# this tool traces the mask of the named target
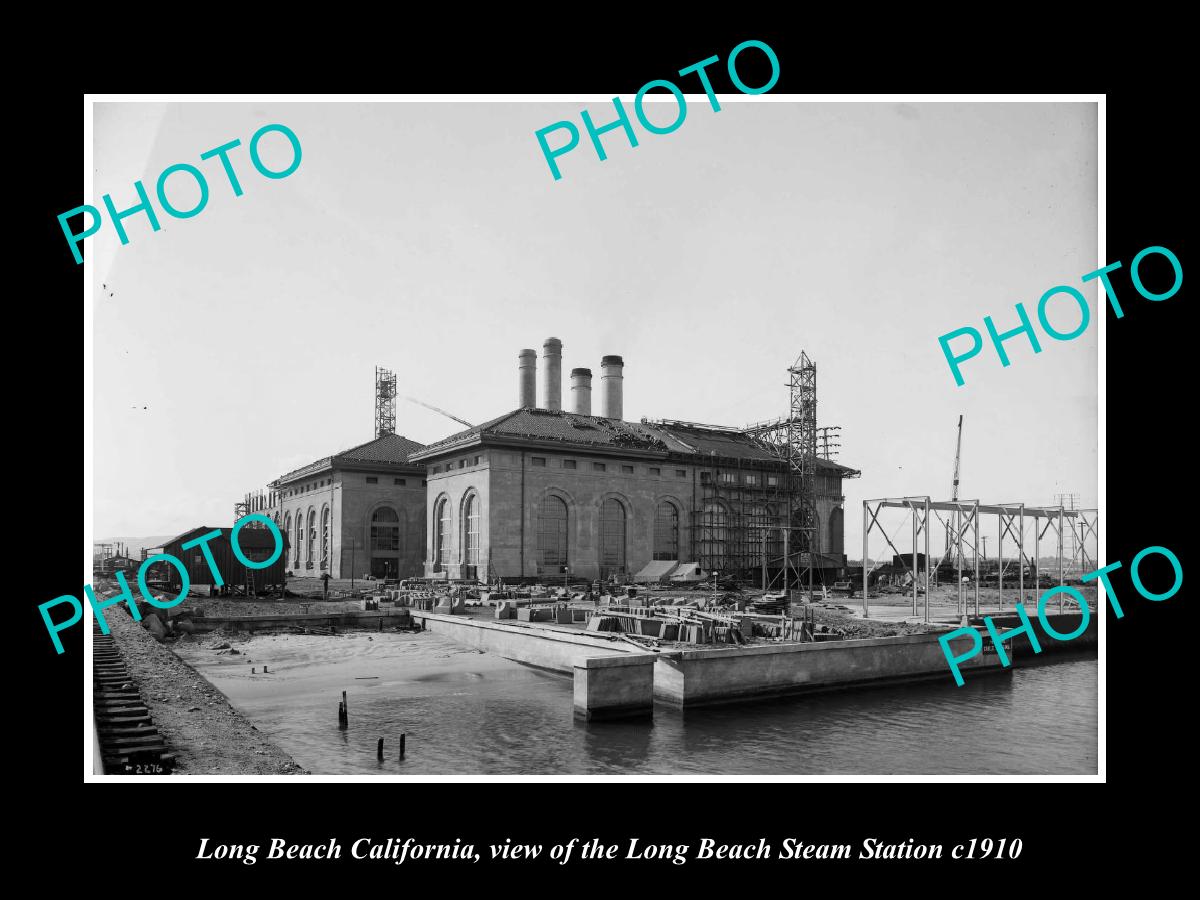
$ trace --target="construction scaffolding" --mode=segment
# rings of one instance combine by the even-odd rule
[[[395,434],[396,416],[397,377],[394,372],[377,366],[375,372],[375,439],[379,438],[389,434]]]
[[[781,462],[717,457],[713,455],[709,466],[700,470],[698,477],[698,501],[692,508],[690,529],[692,556],[706,572],[733,576],[749,581],[762,580],[763,585],[783,579],[787,561],[795,557],[791,551],[795,541],[788,523],[791,512],[788,470]]]
[[[273,516],[278,512],[279,494],[273,490],[258,489],[245,494],[242,500],[235,503],[234,518],[235,523],[251,514],[259,514]],[[252,526],[264,527],[256,521],[249,524]]]
[[[803,353],[789,369],[789,415],[735,429],[664,420],[663,424],[746,437],[752,446],[766,452],[761,458],[724,457],[712,452],[709,466],[700,470],[697,497],[693,507],[690,532],[693,557],[706,572],[733,575],[743,580],[758,581],[764,590],[787,590],[807,585],[811,589],[832,560],[839,567],[843,559],[822,555],[817,500],[819,496],[839,509],[844,497],[827,486],[828,478],[855,477],[861,473],[839,466],[836,476],[817,475],[816,365]],[[829,431],[841,430],[833,426],[825,434],[826,458],[836,449],[836,440],[831,445]]]
[[[1054,577],[1042,574],[1040,563],[1041,540],[1052,530],[1057,568],[1057,585],[1066,585],[1067,534],[1075,535],[1076,545],[1071,552],[1072,563],[1078,560],[1081,572],[1093,570],[1098,553],[1098,511],[1094,509],[1075,509],[1027,506],[1022,503],[982,504],[977,500],[934,501],[928,496],[863,500],[863,615],[869,617],[870,574],[879,567],[869,567],[869,535],[878,529],[912,581],[912,615],[918,616],[918,595],[924,593],[924,621],[929,622],[929,591],[931,584],[931,567],[929,563],[930,514],[954,531],[949,543],[956,548],[954,563],[957,587],[956,615],[962,617],[969,609],[963,575],[965,569],[974,595],[974,616],[980,616],[981,553],[980,517],[987,515],[997,516],[996,584],[998,591],[997,608],[1004,609],[1004,584],[1009,565],[1004,559],[1004,545],[1006,536],[1016,547],[1016,559],[1012,560],[1018,597],[1022,603],[1030,599],[1025,594],[1027,572],[1036,591],[1055,584]],[[903,508],[911,514],[912,549],[910,566],[879,518],[885,508]],[[1032,558],[1026,553],[1027,519],[1031,519],[1034,545]],[[918,544],[924,538],[925,572],[920,572]],[[1097,548],[1096,555],[1088,552],[1089,539]],[[942,520],[939,512],[953,513],[952,519]],[[1058,611],[1063,612],[1063,596],[1059,593]],[[963,547],[971,548],[970,561]]]

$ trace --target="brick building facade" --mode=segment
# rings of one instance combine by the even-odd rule
[[[272,518],[289,537],[288,571],[295,576],[319,576],[327,571],[333,579],[370,574],[380,578],[418,576],[423,570],[426,491],[424,466],[408,463],[408,456],[423,446],[393,433],[317,461],[280,477],[270,485],[279,506],[271,511]]]
[[[638,423],[548,409],[523,408],[414,452],[409,460],[427,466],[425,575],[434,578],[555,578],[567,567],[572,575],[591,579],[636,574],[652,561],[697,562],[705,570],[744,569],[781,556],[789,509],[784,491],[785,463],[737,430],[672,423]],[[818,530],[814,549],[823,556],[817,567],[843,567],[841,478],[854,470],[821,459],[818,471]]]

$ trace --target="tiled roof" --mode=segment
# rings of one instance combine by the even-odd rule
[[[688,452],[687,447],[656,426],[544,409],[522,408],[482,424],[455,434],[428,446],[413,457],[427,458],[438,451],[447,450],[469,442],[483,435],[512,438],[526,438],[539,442],[558,442],[584,446],[613,447],[662,452]]]
[[[334,455],[335,462],[349,461],[354,462],[381,462],[397,464],[407,464],[409,455],[423,449],[424,445],[396,434],[389,434]]]
[[[665,453],[690,454],[752,460],[768,463],[779,461],[776,456],[737,430],[673,424],[653,424],[579,415],[563,411],[524,408],[507,413],[490,421],[452,435],[413,454],[414,460],[426,460],[442,452],[450,451],[484,436],[527,440],[537,443],[553,442],[587,447],[622,448]],[[818,460],[818,467],[853,471],[830,461]]]
[[[313,462],[279,477],[276,482],[290,481],[328,467],[337,468],[339,464],[378,463],[394,465],[409,465],[408,459],[409,455],[424,449],[424,445],[399,435],[389,434]]]

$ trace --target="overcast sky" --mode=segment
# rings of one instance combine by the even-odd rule
[[[1048,340],[1036,356],[1023,336],[1006,343],[1013,365],[1003,369],[991,348],[964,365],[965,387],[956,387],[936,338],[991,314],[1001,329],[1018,325],[1014,304],[1024,302],[1032,318],[1041,293],[1060,283],[1080,288],[1096,313],[1096,282],[1081,286],[1080,276],[1098,267],[1095,104],[837,104],[730,101],[716,114],[700,94],[677,132],[659,137],[638,129],[637,149],[618,130],[603,136],[609,159],[599,162],[587,139],[558,161],[564,178],[553,180],[533,132],[588,107],[598,125],[611,119],[606,103],[96,104],[93,205],[109,192],[119,210],[137,203],[132,183],[140,177],[151,194],[159,172],[175,162],[195,163],[209,177],[209,206],[190,220],[160,216],[159,233],[140,215],[125,220],[131,243],[121,247],[110,222],[85,243],[95,287],[95,536],[169,534],[202,524],[229,527],[235,500],[290,469],[373,438],[374,366],[397,370],[400,391],[478,423],[517,406],[517,353],[553,335],[564,341],[563,369],[598,366],[603,354],[625,357],[625,418],[662,417],[737,426],[787,413],[787,368],[804,349],[818,364],[818,424],[842,426],[842,462],[864,472],[845,484],[847,552],[861,553],[861,500],[883,496],[950,495],[957,416],[964,414],[961,497],[1050,504],[1058,491],[1078,492],[1085,507],[1097,503],[1097,332],[1095,322],[1074,342]],[[288,178],[270,181],[253,170],[246,147],[257,127],[286,124],[302,141],[302,165]],[[396,431],[422,443],[441,439],[461,425],[400,400]],[[230,155],[245,193],[235,199],[217,160],[200,162],[200,153],[236,138],[243,144]],[[291,157],[285,140],[276,133],[261,144],[267,165],[281,169]],[[186,210],[197,196],[184,175],[169,180],[172,202]],[[1057,300],[1050,320],[1065,332],[1079,321],[1069,302]],[[665,124],[674,106],[650,113]]]

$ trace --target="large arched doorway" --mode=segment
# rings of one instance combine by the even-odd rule
[[[384,506],[374,511],[371,518],[370,539],[370,573],[379,579],[396,578],[399,574],[400,522],[398,513],[390,507]]]
[[[611,577],[626,574],[626,513],[623,504],[614,498],[609,498],[602,503],[600,514],[600,579],[605,580]]]

